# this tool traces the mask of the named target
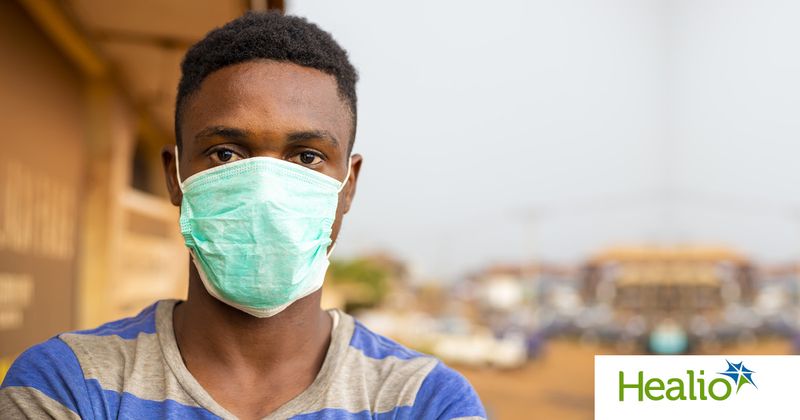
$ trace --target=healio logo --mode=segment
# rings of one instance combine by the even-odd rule
[[[626,401],[626,391],[636,391],[637,400],[642,401],[646,400],[657,401],[666,399],[670,401],[689,400],[706,400],[710,399],[720,401],[730,398],[735,389],[737,395],[745,384],[749,384],[758,389],[752,377],[755,372],[746,368],[742,362],[735,364],[725,360],[728,366],[726,371],[716,373],[721,376],[707,381],[704,370],[686,370],[686,375],[667,378],[649,378],[644,371],[639,371],[635,378],[626,377],[624,371],[619,371],[619,401]]]

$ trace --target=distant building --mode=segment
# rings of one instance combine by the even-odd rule
[[[755,297],[755,271],[751,262],[744,256],[726,248],[689,246],[683,247],[624,247],[610,248],[598,253],[586,263],[583,274],[581,292],[586,304],[611,308],[617,324],[626,325],[634,318],[647,331],[652,331],[663,323],[676,324],[688,332],[698,325],[713,326],[722,321],[725,309],[733,305],[751,305]]]

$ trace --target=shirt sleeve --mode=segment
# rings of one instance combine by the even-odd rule
[[[77,418],[90,419],[94,418],[91,408],[91,402],[80,364],[68,345],[55,336],[47,341],[30,348],[19,356],[10,367],[0,388],[0,410],[4,419],[31,418]]]
[[[410,418],[446,420],[455,419],[486,419],[485,410],[477,394],[467,379],[459,373],[440,362],[433,368],[421,385],[412,408]]]

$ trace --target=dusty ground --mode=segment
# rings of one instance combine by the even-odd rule
[[[531,419],[588,420],[593,419],[593,376],[594,367],[593,358],[595,354],[621,354],[612,347],[582,344],[568,340],[556,340],[548,343],[544,355],[517,370],[501,371],[487,368],[481,369],[454,366],[471,381],[486,407],[490,418],[502,420]],[[789,342],[776,340],[761,342],[754,342],[718,349],[717,354],[791,354],[792,348]]]

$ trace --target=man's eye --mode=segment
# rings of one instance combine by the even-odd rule
[[[322,160],[319,154],[314,152],[308,151],[304,151],[297,154],[296,158],[301,164],[306,165],[315,165],[321,162]]]
[[[217,163],[227,163],[241,159],[236,153],[231,150],[227,149],[220,149],[212,153],[212,159]]]

